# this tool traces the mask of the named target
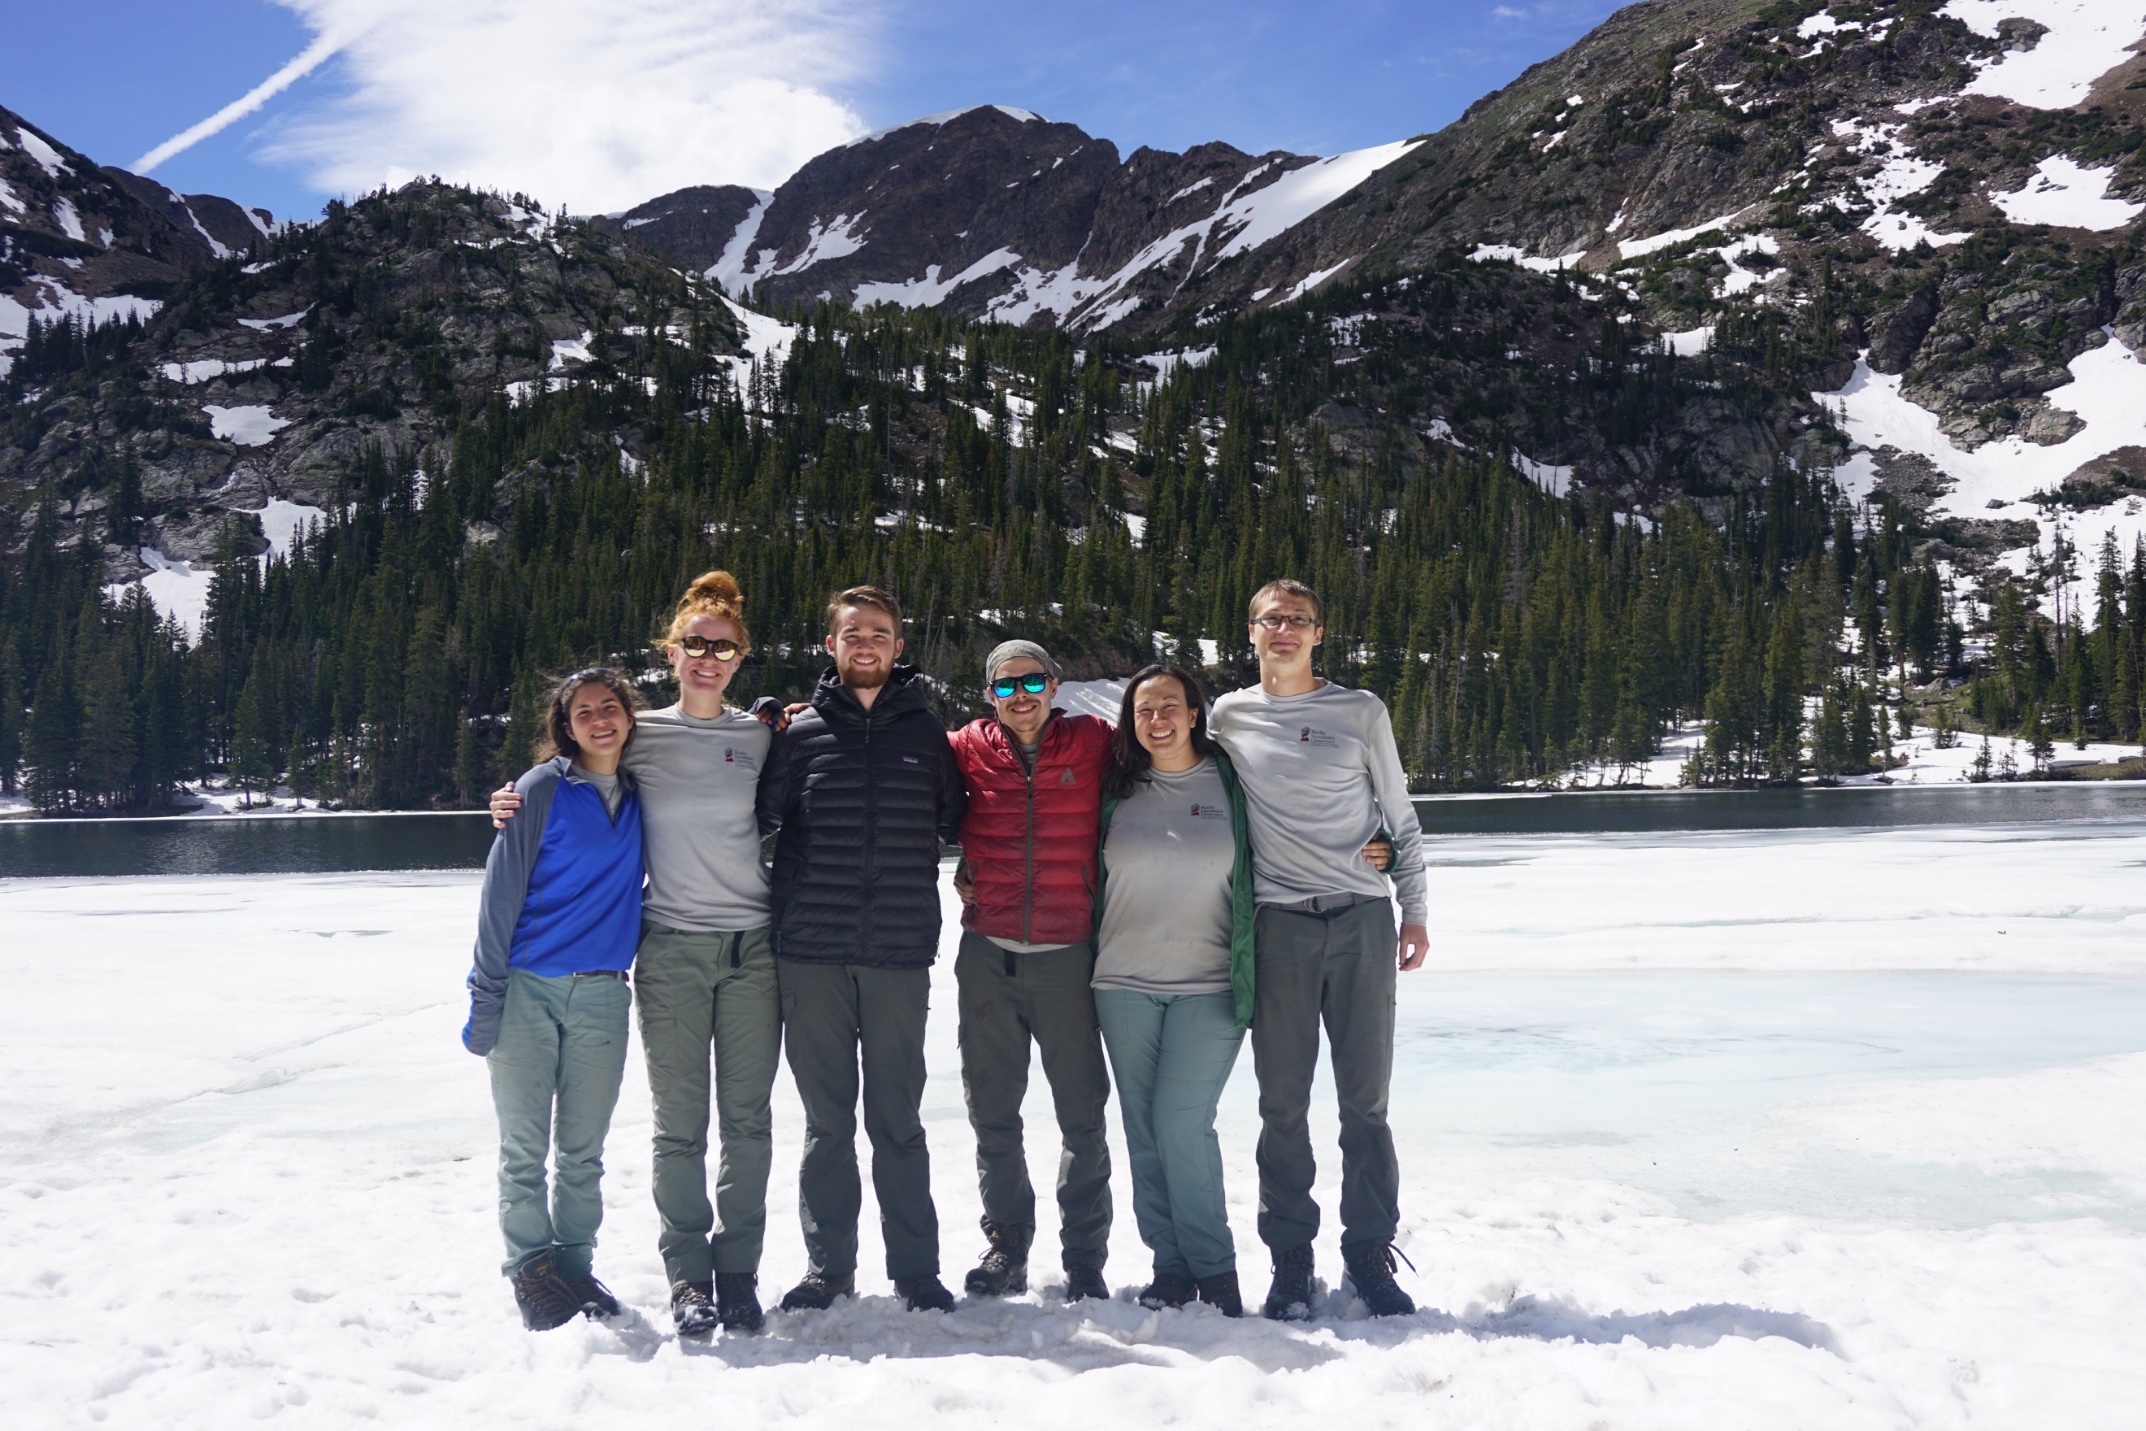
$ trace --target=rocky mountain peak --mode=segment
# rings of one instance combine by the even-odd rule
[[[875,133],[815,157],[768,197],[741,189],[680,191],[612,220],[628,238],[761,301],[778,303],[830,298],[863,307],[878,301],[1093,332],[1180,309],[1179,295],[1195,277],[1279,234],[1406,150],[1405,144],[1326,161],[1280,151],[1254,156],[1220,141],[1177,153],[1142,147],[1121,160],[1116,144],[1023,110],[993,105],[935,115]]]
[[[190,266],[244,250],[277,231],[271,214],[210,195],[181,196],[150,179],[97,164],[8,110],[0,109],[0,378],[25,342],[32,320],[50,324],[63,318],[99,323],[150,318]]]

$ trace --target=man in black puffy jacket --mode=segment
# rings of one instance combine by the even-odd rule
[[[835,667],[821,677],[811,702],[775,740],[757,791],[762,831],[779,831],[771,880],[773,936],[788,1057],[807,1119],[799,1197],[810,1268],[781,1304],[785,1310],[825,1308],[854,1289],[861,1196],[855,1141],[861,1047],[864,1116],[890,1277],[912,1310],[947,1310],[953,1299],[939,1280],[938,1233],[920,1105],[925,1078],[923,1049],[930,976],[940,929],[939,850],[957,835],[965,804],[963,785],[944,729],[913,666],[896,664],[903,648],[900,607],[893,595],[857,586],[830,601],[827,646]]]

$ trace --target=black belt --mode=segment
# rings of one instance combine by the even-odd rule
[[[1319,895],[1293,902],[1267,904],[1262,907],[1293,913],[1325,914],[1336,912],[1362,904],[1388,903],[1388,896],[1352,893]]]
[[[627,982],[629,977],[626,971],[618,970],[594,970],[592,971],[577,971],[569,976],[573,978],[609,978]]]

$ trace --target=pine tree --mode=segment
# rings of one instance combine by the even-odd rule
[[[73,809],[78,804],[76,736],[80,725],[80,715],[65,660],[49,660],[38,683],[35,698],[28,712],[24,742],[24,759],[29,771],[24,789],[39,810],[49,813]]]
[[[16,794],[23,753],[24,722],[26,713],[21,666],[16,641],[11,638],[0,642],[0,793]]]
[[[237,700],[230,751],[229,770],[232,784],[242,793],[244,805],[250,808],[252,790],[267,791],[276,773],[274,735],[265,692],[267,683],[261,662],[256,660]]]

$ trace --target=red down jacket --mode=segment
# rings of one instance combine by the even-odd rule
[[[984,936],[1047,944],[1086,942],[1092,935],[1102,783],[1109,765],[1112,725],[1098,717],[1054,711],[1044,730],[1033,773],[1027,770],[1018,747],[996,716],[977,719],[950,737],[969,798],[960,838],[977,897],[964,911],[963,927]]]

